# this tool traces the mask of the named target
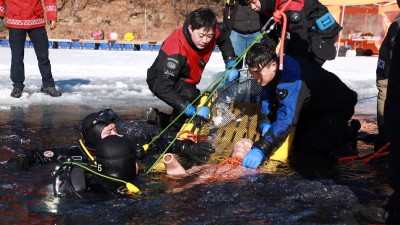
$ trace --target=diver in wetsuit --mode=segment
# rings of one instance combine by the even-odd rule
[[[90,114],[82,121],[82,128],[81,132],[84,142],[81,142],[81,146],[72,147],[73,150],[57,157],[57,164],[52,174],[54,178],[53,185],[54,193],[57,197],[68,192],[73,192],[79,195],[77,192],[85,190],[103,191],[104,190],[113,192],[117,191],[124,194],[126,190],[120,182],[116,182],[115,179],[120,180],[126,183],[133,181],[138,173],[138,161],[144,158],[145,154],[144,149],[138,145],[133,143],[128,139],[117,133],[115,122],[119,118],[110,108],[106,110]]]
[[[115,122],[119,119],[118,115],[110,109],[106,109],[106,110],[90,114],[83,119],[81,125],[82,145],[73,146],[70,148],[62,148],[42,149],[38,149],[27,151],[22,154],[13,157],[9,159],[6,165],[17,164],[23,169],[26,169],[33,165],[40,164],[44,164],[52,162],[57,162],[58,157],[84,156],[86,155],[83,147],[84,145],[92,155],[96,150],[97,144],[104,138],[110,135],[118,135]]]
[[[95,176],[86,169],[80,168],[75,164],[80,164],[103,175],[129,182],[135,178],[138,172],[138,165],[137,161],[144,158],[145,152],[141,144],[138,143],[138,137],[128,138],[118,134],[115,122],[119,119],[118,115],[114,113],[111,109],[107,109],[96,113],[89,114],[82,122],[81,134],[83,138],[80,146],[74,146],[68,149],[62,148],[56,148],[49,150],[41,150],[27,151],[8,160],[5,166],[13,166],[13,164],[26,169],[33,165],[57,162],[56,169],[51,173],[54,177],[54,187],[55,195],[62,195],[63,192],[73,191],[73,192],[91,189],[97,189],[98,183],[102,186],[112,190],[120,189],[120,183],[110,182],[111,179],[104,179],[99,176]],[[212,145],[206,142],[195,143],[189,139],[182,141],[176,141],[172,149],[173,152],[190,159],[196,163],[204,163],[208,158],[210,154],[214,152]],[[69,185],[65,186],[65,179],[68,179]]]
[[[120,118],[110,109],[105,110],[90,114],[84,118],[81,124],[81,130],[82,140],[80,140],[80,145],[73,146],[69,148],[57,148],[42,150],[38,149],[34,150],[30,150],[11,158],[2,165],[7,168],[27,169],[31,166],[41,164],[56,163],[55,169],[52,173],[54,180],[53,186],[55,195],[61,195],[67,192],[76,192],[94,188],[100,186],[113,190],[117,190],[121,185],[120,183],[110,182],[110,179],[104,179],[94,175],[90,170],[97,172],[102,175],[130,182],[135,178],[138,172],[138,159],[143,159],[145,155],[143,148],[130,140],[117,133],[116,122]]]

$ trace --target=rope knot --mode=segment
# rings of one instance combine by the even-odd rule
[[[273,14],[274,21],[279,24],[281,24],[282,16],[282,14],[283,12],[279,10],[276,10]]]

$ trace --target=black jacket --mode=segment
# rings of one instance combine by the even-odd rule
[[[342,28],[334,19],[331,26],[323,30],[319,29],[316,23],[316,21],[330,11],[317,0],[304,0],[304,6],[300,9],[292,9],[289,6],[285,12],[287,19],[287,30],[290,34],[290,38],[286,38],[285,49],[285,53],[295,57],[303,57],[309,59],[317,64],[322,65],[327,60],[333,60],[336,56],[336,50],[334,45],[339,33]],[[260,0],[261,6],[260,15],[269,18],[275,10],[275,1],[265,0]],[[288,0],[277,0],[280,7]],[[278,37],[269,35],[272,40],[276,41]],[[299,1],[293,1],[290,3],[299,5]]]
[[[226,28],[229,32],[232,30],[242,34],[250,34],[261,30],[262,25],[260,19],[260,15],[252,10],[250,6],[246,4],[245,0],[230,0],[226,2],[223,13],[223,22]]]
[[[379,55],[377,68],[376,72],[378,76],[388,79],[390,67],[393,53],[393,48],[395,44],[395,39],[399,29],[400,29],[400,14],[399,14],[390,26],[386,35],[379,50]]]

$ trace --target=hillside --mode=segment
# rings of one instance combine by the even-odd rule
[[[197,8],[207,6],[213,9],[217,13],[219,18],[222,18],[223,0],[127,0],[57,0],[59,26],[53,31],[48,31],[49,38],[72,39],[70,38],[90,39],[90,35],[94,28],[101,28],[106,34],[112,31],[116,31],[119,35],[119,40],[123,40],[123,35],[127,32],[133,32],[135,35],[135,40],[154,40],[161,41],[176,28],[181,26],[187,13]],[[0,36],[7,36],[7,31],[3,31]]]
[[[147,41],[154,40],[161,42],[175,29],[183,24],[184,19],[189,12],[200,7],[210,7],[216,12],[220,22],[222,19],[222,12],[225,0],[57,0],[59,27],[53,31],[48,30],[49,38],[70,39],[90,39],[91,32],[96,28],[100,28],[107,34],[115,30],[119,35],[119,40],[123,40],[123,35],[127,32],[131,32],[135,34],[135,40]],[[359,32],[362,33],[372,33],[374,36],[383,37],[385,32],[382,26],[382,18],[375,14],[353,14],[351,15],[346,15],[344,21],[344,28],[342,32],[342,37],[347,37],[349,33]],[[0,37],[9,35],[7,30],[0,33]]]

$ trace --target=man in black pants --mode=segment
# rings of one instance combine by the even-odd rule
[[[395,19],[389,27],[386,35],[379,50],[379,54],[376,72],[376,86],[378,90],[377,103],[377,116],[378,134],[374,144],[374,148],[377,152],[387,141],[385,136],[384,121],[384,111],[387,89],[389,73],[391,65],[391,61],[393,54],[393,48],[395,44],[395,39],[399,29],[400,29],[400,12]],[[400,1],[397,1],[399,8],[400,6]]]
[[[387,95],[384,108],[384,112],[385,136],[391,144],[388,146],[389,156],[389,173],[390,183],[394,191],[386,206],[387,214],[386,222],[392,224],[400,224],[400,116],[400,67],[398,66],[400,62],[400,29],[398,29],[396,37],[394,41],[393,54],[391,61],[391,65],[396,65],[390,67],[388,80]],[[400,0],[397,0],[398,4]]]
[[[254,40],[254,39],[260,35],[260,31],[262,26],[265,21],[260,21],[260,17],[258,13],[254,12],[248,4],[243,0],[227,0],[223,12],[223,22],[227,30],[230,34],[230,38],[236,55],[239,56],[247,49]],[[243,59],[237,64],[236,68],[239,69],[243,67]]]
[[[24,62],[24,49],[27,33],[32,42],[37,57],[39,69],[42,77],[42,86],[40,91],[48,94],[53,97],[58,97],[62,95],[62,93],[55,89],[55,85],[51,70],[48,47],[48,36],[45,28],[46,22],[44,18],[44,11],[42,3],[40,0],[27,1],[13,0],[0,0],[0,21],[7,15],[7,20],[6,25],[9,30],[9,39],[12,57],[11,62],[11,72],[10,76],[14,87],[11,93],[11,97],[20,98],[25,85],[23,84],[25,80]],[[44,1],[46,12],[46,16],[51,29],[55,29],[57,25],[57,11],[56,0]]]

